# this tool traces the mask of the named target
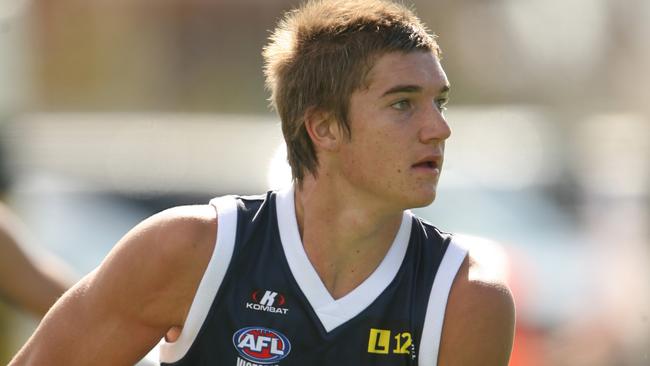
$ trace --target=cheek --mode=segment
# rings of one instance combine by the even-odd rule
[[[400,144],[394,134],[379,132],[369,136],[363,145],[364,151],[358,153],[362,154],[367,164],[372,164],[375,171],[385,173],[383,174],[400,173],[404,168],[402,163],[406,152],[405,144]]]
[[[386,146],[373,134],[362,134],[360,133],[356,135],[356,140],[352,141],[346,148],[344,152],[345,157],[344,162],[346,172],[353,176],[362,176],[368,174],[376,174],[382,170],[382,166],[381,162],[387,159]]]

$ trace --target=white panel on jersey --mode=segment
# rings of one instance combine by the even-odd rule
[[[456,238],[454,236],[448,247],[440,264],[433,283],[427,307],[422,336],[420,343],[419,358],[418,364],[424,366],[436,366],[437,362],[444,318],[448,297],[455,277],[467,254],[467,250],[459,245]]]
[[[209,201],[217,209],[218,225],[216,244],[208,265],[197,290],[181,333],[178,339],[174,342],[167,342],[163,340],[160,345],[160,361],[167,363],[177,362],[185,355],[194,341],[201,327],[205,320],[228,267],[233,253],[236,236],[237,222],[237,205],[234,196],[225,196]]]
[[[324,285],[308,258],[304,250],[299,231],[295,214],[294,189],[291,187],[278,193],[276,201],[279,230],[283,249],[293,276],[315,312],[327,333],[353,318],[370,305],[388,286],[392,282],[400,268],[406,254],[411,231],[412,215],[409,210],[404,212],[399,230],[388,252],[376,270],[360,285],[342,298],[335,300]]]

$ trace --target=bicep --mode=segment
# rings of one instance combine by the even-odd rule
[[[138,292],[143,290],[138,272],[123,265],[129,262],[128,253],[119,253],[83,279],[62,297],[47,314],[31,338],[17,357],[18,364],[36,365],[44,363],[74,365],[132,365],[154,345],[164,332],[163,320],[158,324],[153,324],[141,313],[141,309],[150,307]]]
[[[181,325],[201,274],[201,258],[205,257],[203,251],[212,249],[201,244],[201,240],[213,234],[209,232],[217,227],[212,223],[196,223],[197,220],[168,218],[164,216],[149,219],[130,232],[111,252],[100,266],[71,289],[56,303],[18,356],[17,360],[30,360],[24,364],[109,365],[133,365],[155,345],[170,327]]]
[[[55,305],[42,321],[37,330],[16,358],[17,364],[35,365],[47,363],[73,365],[132,365],[154,345],[160,337],[161,330],[134,320],[116,306],[117,298],[125,295],[123,291],[113,294],[114,300],[105,301],[111,295],[98,289],[90,288],[93,281],[91,274],[66,293]]]

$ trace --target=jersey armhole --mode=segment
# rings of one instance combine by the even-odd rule
[[[467,250],[459,245],[453,237],[450,242],[437,271],[431,290],[427,306],[422,335],[420,343],[419,360],[418,364],[422,366],[436,366],[437,362],[442,331],[448,297],[454,280],[467,254]]]
[[[173,342],[166,342],[164,337],[160,344],[160,361],[166,363],[175,363],[184,357],[195,340],[206,318],[227,270],[233,253],[237,228],[237,204],[234,196],[224,196],[210,200],[210,205],[216,208],[218,223],[216,242],[212,255],[198,287],[179,338]]]

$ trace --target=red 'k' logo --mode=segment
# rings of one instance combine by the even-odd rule
[[[285,297],[281,294],[275,291],[265,290],[261,297],[262,290],[255,290],[251,295],[252,300],[256,303],[267,306],[271,306],[280,307],[285,304]]]

